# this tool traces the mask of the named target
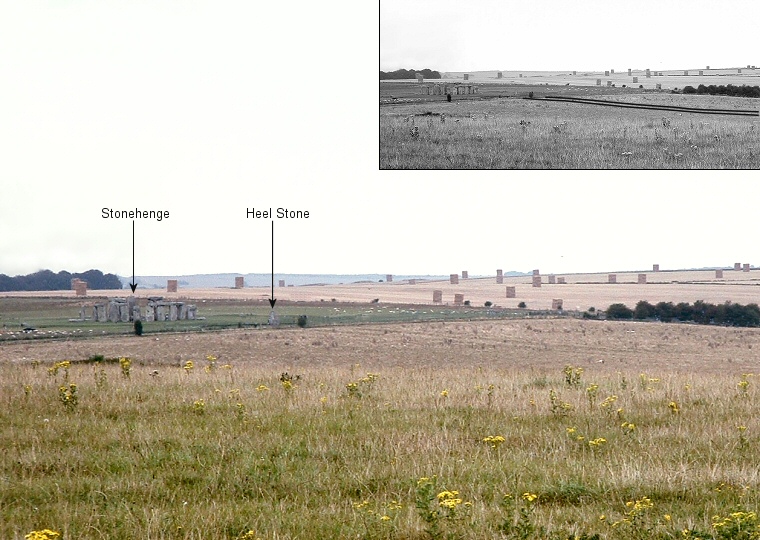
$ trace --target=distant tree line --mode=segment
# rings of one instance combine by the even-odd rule
[[[654,305],[644,300],[638,302],[633,310],[621,303],[610,305],[606,312],[606,318],[611,319],[623,319],[656,320],[664,322],[670,322],[675,320],[683,322],[693,322],[698,324],[746,327],[755,327],[760,326],[760,307],[754,303],[746,305],[736,304],[729,302],[717,305],[702,301],[697,301],[693,304],[685,303],[660,302]]]
[[[82,273],[70,273],[66,271],[55,273],[49,270],[42,270],[31,274],[12,277],[0,273],[0,291],[33,291],[66,290],[71,289],[71,279],[78,278],[87,282],[90,289],[122,289],[122,284],[119,278],[113,274],[104,274],[99,270],[92,269]]]
[[[739,86],[735,86],[731,84],[725,85],[708,85],[701,84],[696,88],[690,86],[686,86],[682,89],[684,94],[698,94],[723,95],[745,97],[760,97],[760,86],[751,86],[745,85]]]
[[[380,71],[380,80],[403,79],[416,79],[416,73],[420,73],[425,79],[441,79],[441,74],[437,71],[433,71],[429,69],[417,70],[410,70],[400,69],[395,71],[389,72]]]

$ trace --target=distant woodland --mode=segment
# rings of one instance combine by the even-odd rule
[[[400,69],[395,71],[389,72],[380,71],[380,80],[405,79],[416,79],[416,73],[420,73],[425,79],[440,79],[441,75],[439,72],[428,69],[418,70],[410,70]]]
[[[31,274],[12,277],[0,273],[0,291],[4,292],[11,291],[33,291],[66,290],[71,289],[71,279],[76,278],[87,282],[90,289],[122,289],[121,280],[114,274],[104,274],[99,270],[92,269],[82,273],[70,273],[66,271],[55,273],[49,270],[42,270]]]

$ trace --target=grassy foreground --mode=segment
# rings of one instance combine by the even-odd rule
[[[684,375],[569,368],[564,371],[502,370],[454,364],[438,370],[393,366],[368,374],[359,363],[346,367],[318,367],[287,376],[243,362],[225,364],[203,354],[190,365],[140,365],[136,363],[0,365],[0,539],[18,539],[44,529],[60,532],[63,539],[107,539],[525,538],[758,538],[759,473],[756,450],[760,435],[756,382],[752,375]]]
[[[760,128],[756,118],[648,111],[518,99],[501,99],[488,101],[464,101],[452,103],[426,103],[382,108],[380,118],[380,169],[386,169],[747,169],[760,167]],[[653,95],[613,96],[612,100],[698,107],[757,108],[757,99],[728,98],[718,101],[712,96]],[[413,116],[430,112],[433,116]]]

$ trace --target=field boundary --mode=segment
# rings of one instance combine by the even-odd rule
[[[534,98],[528,97],[522,99],[546,101],[564,102],[627,108],[654,110],[659,110],[671,112],[684,112],[702,114],[711,114],[741,116],[760,116],[760,111],[756,110],[724,109],[708,109],[689,107],[650,104],[621,102],[578,97],[562,96],[545,96],[541,98]]]

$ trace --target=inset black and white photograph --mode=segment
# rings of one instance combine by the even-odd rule
[[[480,0],[465,2],[452,0],[380,1],[379,169],[756,169],[760,163],[760,59],[754,39],[760,6],[750,1],[718,2],[675,0],[628,3],[591,0],[576,2],[549,0],[539,2]]]

